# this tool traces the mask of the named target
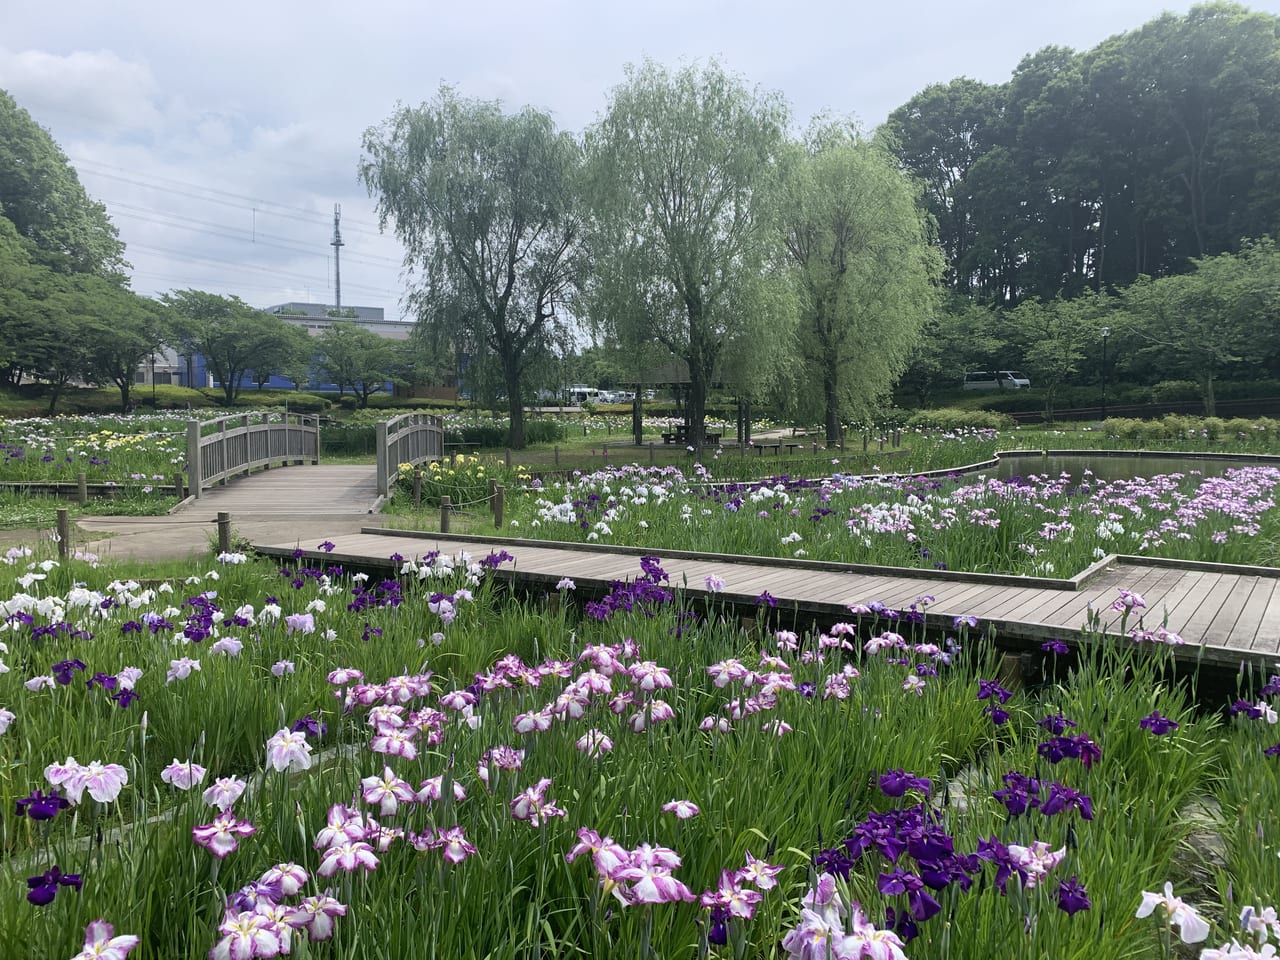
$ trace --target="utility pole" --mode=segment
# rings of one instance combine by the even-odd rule
[[[335,306],[337,313],[341,313],[340,256],[340,249],[343,244],[340,233],[340,204],[334,203],[334,223],[333,238],[330,245],[334,247],[334,272]]]

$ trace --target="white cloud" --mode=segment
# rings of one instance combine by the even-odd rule
[[[86,51],[78,50],[63,56],[33,49],[16,52],[0,49],[0,86],[9,91],[23,108],[70,129],[95,132],[108,136],[156,127],[162,117],[156,105],[157,86],[148,64],[123,60],[111,50]]]

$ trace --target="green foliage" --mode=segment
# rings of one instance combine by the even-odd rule
[[[355,394],[359,406],[366,407],[371,395],[384,390],[387,382],[397,375],[397,367],[406,349],[405,345],[379,336],[373,332],[348,321],[340,321],[329,326],[318,339],[318,353],[320,365],[330,379],[342,388],[348,388]]]
[[[1198,4],[1185,13],[1166,13],[1135,30],[1119,34],[1082,53],[1052,45],[1025,57],[1005,84],[988,85],[964,78],[926,88],[892,114],[887,124],[902,164],[926,186],[926,198],[949,262],[948,283],[955,291],[995,304],[1014,305],[1026,299],[1048,300],[1128,285],[1140,277],[1186,272],[1190,260],[1237,250],[1241,237],[1259,237],[1275,230],[1280,199],[1273,176],[1280,146],[1260,133],[1280,126],[1280,18],[1232,3]]]
[[[59,272],[118,276],[124,266],[124,247],[102,204],[89,198],[68,159],[56,143],[7,92],[0,90],[0,214],[28,244],[34,262]]]
[[[465,99],[444,85],[433,100],[416,108],[402,108],[380,127],[365,131],[360,176],[376,200],[381,224],[391,222],[406,251],[404,264],[416,281],[415,302],[430,356],[467,351],[473,359],[472,375],[486,370],[491,355],[497,366],[508,401],[513,447],[524,446],[522,393],[529,366],[544,360],[567,320],[562,311],[576,274],[575,255],[580,228],[575,190],[581,150],[569,134],[557,132],[549,115],[527,107],[515,115],[503,114],[500,103]]]
[[[947,431],[973,429],[1005,430],[1013,428],[1016,422],[1009,415],[987,410],[970,410],[950,408],[939,408],[928,410],[917,411],[909,416],[905,425],[911,429],[931,429]]]
[[[526,440],[530,445],[558,443],[566,439],[567,431],[565,422],[558,419],[540,418],[529,421],[526,425]]]
[[[860,139],[846,124],[814,124],[804,147],[791,158],[776,208],[784,246],[795,269],[801,317],[795,334],[802,365],[792,367],[792,379],[809,383],[809,390],[790,389],[790,396],[805,398],[822,410],[828,444],[839,442],[841,421],[873,412],[904,369],[922,327],[932,313],[942,263],[929,240],[915,190],[882,145]]]
[[[741,395],[755,391],[786,346],[792,305],[766,268],[776,248],[768,207],[785,141],[786,107],[778,94],[753,92],[715,63],[671,72],[648,60],[627,68],[627,80],[613,91],[605,114],[586,134],[587,169],[592,267],[589,313],[627,348],[656,341],[687,368],[689,385],[686,418],[693,436],[704,431],[706,397],[713,380],[731,381]]]

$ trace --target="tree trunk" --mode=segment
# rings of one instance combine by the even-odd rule
[[[1216,416],[1216,403],[1214,391],[1214,371],[1210,368],[1206,368],[1203,372],[1201,377],[1202,395],[1206,416],[1211,417]]]
[[[838,371],[836,358],[829,354],[825,359],[823,366],[823,390],[825,414],[825,439],[827,447],[837,447],[840,441],[839,399],[838,392]]]
[[[635,445],[640,446],[643,442],[643,424],[642,393],[641,384],[637,383],[634,386],[634,392],[632,406],[632,429]]]
[[[502,362],[508,402],[510,426],[507,445],[512,449],[520,450],[525,449],[524,412],[520,394],[520,374],[517,357],[504,357]]]
[[[701,364],[690,364],[690,379],[685,410],[685,419],[688,442],[695,450],[701,446],[705,437],[705,410],[709,383],[709,379],[701,368]]]
[[[121,402],[121,411],[125,413],[129,413],[130,401],[130,395],[132,384],[129,380],[122,380],[117,383],[120,392]]]

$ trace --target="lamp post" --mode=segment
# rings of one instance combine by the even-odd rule
[[[1101,417],[1104,422],[1107,417],[1107,345],[1112,329],[1108,326],[1103,326],[1100,331],[1102,342],[1101,388]]]

